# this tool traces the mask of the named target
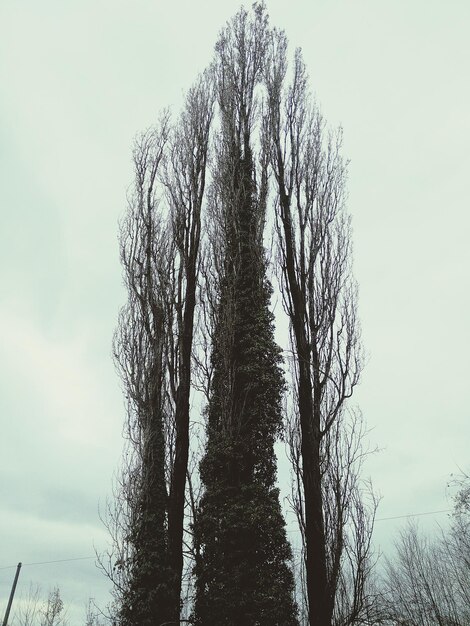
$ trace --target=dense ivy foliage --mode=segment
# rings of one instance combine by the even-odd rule
[[[226,166],[228,188],[232,190],[221,209],[232,227],[224,231],[225,256],[212,358],[214,372],[208,411],[208,427],[206,452],[201,464],[201,479],[205,489],[195,524],[195,537],[197,549],[195,623],[201,626],[222,625],[285,626],[298,624],[293,599],[293,576],[289,566],[291,550],[287,540],[276,481],[274,441],[281,428],[281,397],[284,385],[280,362],[280,351],[274,340],[272,314],[269,309],[271,287],[266,277],[266,267],[262,245],[263,206],[254,183],[252,158],[250,146],[246,142],[242,150],[231,149]]]
[[[158,412],[149,417],[150,432],[145,442],[142,467],[139,472],[140,485],[136,489],[136,497],[137,505],[134,511],[134,523],[128,538],[129,544],[133,546],[129,587],[125,590],[120,612],[120,625],[154,626],[156,614],[163,623],[170,620],[172,613],[172,603],[175,585],[169,565],[169,560],[166,524],[167,499],[163,465],[164,453],[163,426]]]

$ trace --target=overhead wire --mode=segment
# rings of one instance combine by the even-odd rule
[[[406,514],[406,515],[393,516],[382,518],[376,518],[376,522],[416,517],[451,512],[451,509],[447,509],[443,510],[440,510],[425,512]],[[28,566],[63,563],[75,561],[97,559],[96,555],[93,556],[77,557],[49,561],[26,563],[22,563],[22,567]],[[8,566],[4,566],[0,567],[0,571],[17,567],[17,565],[12,565]],[[289,530],[286,532],[297,532],[297,530]]]
[[[442,513],[447,513],[452,511],[452,509],[444,509],[446,510],[427,511],[429,512],[412,513],[403,515],[386,517],[382,518],[376,518],[375,521],[376,522],[400,519],[417,517],[421,516],[432,515]],[[293,530],[289,530],[286,532],[299,532],[295,529]]]
[[[26,563],[22,563],[22,567],[29,566],[39,565],[52,564],[67,562],[73,561],[86,560],[95,559],[96,555],[93,556],[77,557],[48,561],[38,562]],[[0,567],[0,570],[3,570],[17,567],[17,565],[11,565],[9,566],[4,566]]]
[[[453,510],[451,509],[447,509],[445,510],[440,510],[428,512],[416,513],[409,514],[382,518],[378,518],[375,520],[376,522],[381,521],[400,519],[414,517],[429,515],[443,513],[451,512]]]

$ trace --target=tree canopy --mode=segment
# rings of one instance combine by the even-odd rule
[[[285,33],[270,26],[265,4],[255,4],[250,12],[242,8],[220,32],[211,64],[190,90],[182,113],[174,121],[164,112],[159,125],[139,137],[134,152],[136,182],[121,233],[121,255],[129,298],[121,316],[114,349],[129,406],[127,427],[130,454],[120,487],[122,505],[115,526],[121,566],[116,575],[116,599],[122,624],[180,623],[183,584],[190,590],[185,616],[199,626],[230,624],[295,626],[300,620],[316,626],[356,623],[369,609],[370,540],[376,503],[360,479],[363,425],[360,413],[347,404],[360,377],[362,355],[356,311],[356,289],[351,270],[350,222],[345,207],[346,165],[341,154],[341,132],[328,131],[309,90],[306,71],[299,50],[289,63]],[[287,442],[293,475],[293,502],[303,543],[302,578],[294,581],[291,550],[279,497],[274,443],[278,437]],[[290,366],[286,371],[281,348],[275,343],[270,276],[277,274],[291,335]],[[191,435],[196,430],[205,441],[199,466],[190,467]],[[205,426],[201,432],[191,402],[196,390],[203,391]],[[267,225],[275,230],[275,254],[266,254]]]

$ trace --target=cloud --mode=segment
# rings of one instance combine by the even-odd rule
[[[61,336],[54,339],[48,337],[23,314],[11,311],[1,311],[0,316],[0,339],[9,369],[21,383],[23,390],[22,398],[33,396],[36,405],[42,408],[42,413],[46,421],[43,425],[48,432],[53,432],[55,437],[64,441],[73,441],[78,445],[98,446],[109,423],[109,418],[99,375],[89,363],[87,351],[90,347],[85,328],[81,334],[69,338]]]

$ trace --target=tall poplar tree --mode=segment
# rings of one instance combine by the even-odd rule
[[[135,186],[129,197],[128,212],[121,226],[121,255],[128,300],[121,313],[114,343],[114,355],[128,404],[128,413],[125,431],[129,442],[124,459],[117,504],[107,525],[112,527],[115,543],[106,572],[114,583],[119,623],[123,626],[150,626],[180,623],[184,555],[185,503],[189,450],[191,367],[198,274],[202,208],[204,197],[209,132],[212,116],[212,91],[203,74],[188,92],[183,110],[175,123],[171,125],[169,114],[163,114],[161,124],[145,132],[137,139],[134,151]]]
[[[359,478],[366,450],[363,444],[365,428],[360,411],[352,409],[349,402],[360,377],[363,361],[360,326],[357,311],[357,287],[352,272],[351,227],[346,205],[347,164],[342,155],[342,131],[328,130],[318,107],[310,96],[306,69],[300,51],[296,51],[292,64],[288,63],[286,35],[282,32],[273,30],[271,36],[265,75],[267,93],[266,124],[274,186],[279,265],[284,306],[290,322],[291,387],[293,406],[287,430],[294,475],[294,501],[303,543],[304,557],[306,619],[310,626],[350,625],[369,622],[375,597],[369,586],[371,568],[374,562],[371,541],[377,500],[369,485]]]
[[[360,414],[347,406],[362,369],[362,353],[357,315],[357,292],[352,274],[350,221],[345,208],[346,165],[341,154],[341,133],[325,132],[325,122],[309,95],[306,70],[299,50],[289,65],[285,33],[270,28],[264,4],[255,4],[251,13],[241,9],[220,33],[212,64],[189,92],[184,109],[174,125],[165,113],[159,126],[141,135],[134,152],[136,182],[121,234],[121,255],[128,295],[116,335],[115,356],[128,402],[127,432],[129,444],[112,525],[116,541],[106,570],[114,583],[119,626],[167,626],[181,622],[185,535],[193,517],[192,545],[194,596],[184,607],[196,626],[282,626],[372,623],[375,598],[370,590],[371,540],[376,501],[360,480],[364,427]],[[263,243],[267,210],[276,226],[281,293],[291,330],[291,409],[284,422],[280,405],[285,388],[280,349],[274,341],[274,319],[269,307],[272,288],[267,276],[267,258]],[[290,452],[294,481],[293,501],[303,542],[303,569],[296,589],[300,612],[295,602],[291,555],[277,489],[274,442],[284,434]],[[200,467],[201,500],[197,501],[189,476],[191,389],[195,382],[194,364],[199,365],[198,383],[206,396],[206,444]],[[206,323],[204,335],[197,332],[196,318]]]
[[[212,194],[212,216],[219,229],[215,238],[219,288],[212,352],[213,375],[208,408],[207,445],[200,469],[204,492],[195,523],[195,538],[197,551],[196,578],[195,623],[201,625],[287,626],[297,624],[296,610],[293,598],[293,576],[289,566],[291,551],[287,540],[276,481],[274,442],[281,429],[281,398],[284,383],[280,362],[280,349],[275,343],[273,333],[273,316],[269,309],[271,287],[266,275],[266,264],[263,239],[267,191],[267,163],[262,154],[256,159],[253,132],[257,117],[258,98],[257,91],[262,75],[267,27],[264,9],[257,7],[252,18],[242,9],[222,32],[216,47],[215,77],[220,115],[220,130],[215,151],[217,157]]]

